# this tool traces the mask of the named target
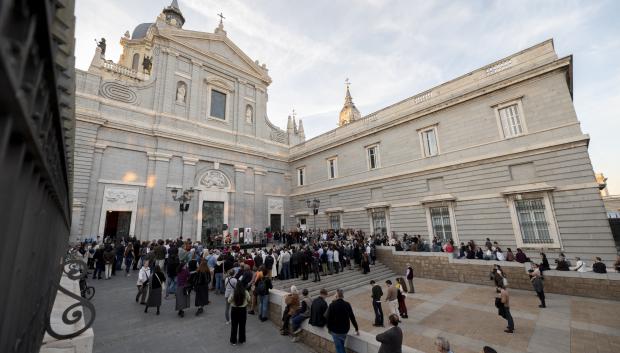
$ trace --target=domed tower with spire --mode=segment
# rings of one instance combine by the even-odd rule
[[[345,81],[346,87],[345,103],[340,113],[338,126],[343,126],[352,122],[360,119],[361,115],[359,111],[354,104],[351,96],[349,87],[350,83],[348,77]]]
[[[184,17],[179,7],[177,0],[173,0],[169,6],[163,9],[162,13],[165,17],[165,22],[176,27],[181,29],[185,21]]]

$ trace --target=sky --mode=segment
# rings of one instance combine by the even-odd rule
[[[583,132],[591,136],[589,148],[594,170],[606,174],[610,194],[620,194],[620,66],[617,59],[620,55],[620,1],[528,1],[477,1],[285,0],[178,0],[186,21],[183,29],[213,32],[222,12],[228,37],[251,58],[266,64],[273,82],[269,87],[268,118],[278,126],[285,129],[287,117],[293,109],[303,121],[307,139],[335,128],[344,100],[346,78],[350,78],[353,100],[363,116],[553,37],[558,57],[573,55],[574,71],[574,102]],[[78,0],[76,4],[76,67],[87,70],[95,50],[95,38],[105,37],[107,41],[106,58],[117,61],[121,51],[119,40],[125,32],[144,22],[152,22],[171,0]]]

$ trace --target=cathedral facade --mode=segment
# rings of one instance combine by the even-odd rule
[[[74,190],[73,239],[107,235],[155,239],[182,236],[206,241],[227,231],[251,233],[283,229],[327,229],[359,228],[370,234],[416,234],[461,242],[491,238],[506,247],[584,255],[595,254],[611,260],[616,251],[588,153],[588,136],[581,131],[572,101],[572,57],[557,58],[551,39],[363,117],[355,106],[348,85],[338,128],[306,141],[302,122],[290,116],[286,131],[273,125],[267,117],[267,89],[271,81],[266,66],[250,59],[228,38],[222,23],[211,33],[183,30],[185,19],[175,0],[151,23],[140,24],[120,40],[124,50],[117,64],[105,59],[105,44],[98,47],[88,72],[77,70],[76,111],[77,116]],[[308,200],[321,201],[317,215],[308,206]],[[192,200],[182,204],[178,200],[183,193]]]

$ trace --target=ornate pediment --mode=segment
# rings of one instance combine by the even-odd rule
[[[225,36],[206,33],[187,31],[177,32],[171,33],[166,36],[201,53],[214,59],[248,73],[264,81],[268,84],[271,80],[266,69],[253,61]]]
[[[200,180],[200,185],[201,185],[207,188],[228,189],[230,186],[230,182],[227,176],[222,172],[218,170],[209,170],[204,174]]]

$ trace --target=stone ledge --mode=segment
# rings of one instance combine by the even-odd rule
[[[317,349],[321,352],[335,352],[333,340],[326,327],[322,328],[316,327],[308,324],[308,319],[302,323],[302,333],[299,334],[301,341],[312,348]],[[349,334],[345,344],[347,352],[356,353],[377,353],[379,349],[380,343],[376,341],[375,336],[376,335],[360,330],[358,336],[354,334]],[[269,315],[271,320],[279,326],[281,325],[281,318],[283,313],[283,309],[284,296],[289,293],[276,289],[270,290],[270,300]],[[402,346],[402,353],[423,353],[423,352],[407,346]]]

